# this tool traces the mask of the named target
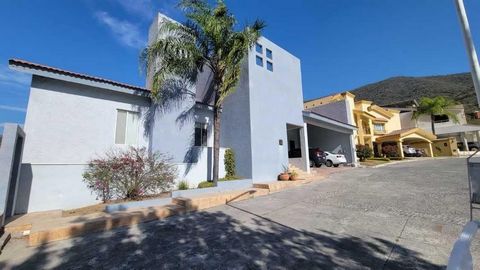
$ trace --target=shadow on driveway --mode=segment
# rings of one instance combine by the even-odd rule
[[[255,215],[243,213],[238,220],[221,211],[217,212],[198,212],[170,218],[166,220],[151,222],[132,227],[94,234],[54,243],[44,244],[34,248],[29,248],[32,255],[15,266],[7,265],[5,261],[0,263],[0,269],[11,267],[15,269],[42,269],[46,268],[67,269],[330,269],[334,268],[349,269],[436,269],[441,267],[422,259],[417,252],[404,248],[393,242],[378,238],[370,238],[366,239],[324,231],[316,233],[298,230]],[[398,256],[386,262],[394,248]]]

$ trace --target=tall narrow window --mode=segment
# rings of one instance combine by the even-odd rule
[[[271,52],[271,50],[267,48],[266,51],[266,57],[269,59],[273,60],[272,50]]]
[[[259,56],[256,56],[256,64],[259,66],[263,67],[263,58]]]
[[[136,145],[138,142],[139,117],[139,113],[123,110],[117,110],[117,116],[115,138],[115,143],[117,144]]]
[[[263,52],[263,46],[258,43],[256,43],[256,52],[262,54]]]
[[[267,61],[267,68],[268,70],[273,72],[273,63],[269,61]]]
[[[194,145],[197,146],[207,146],[207,128],[206,124],[202,123],[195,123],[195,140]]]

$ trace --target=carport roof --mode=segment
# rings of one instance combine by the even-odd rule
[[[304,119],[314,120],[315,121],[319,121],[338,127],[350,130],[356,130],[357,128],[356,126],[345,123],[326,116],[310,111],[305,111],[304,109],[303,114]]]
[[[412,128],[410,129],[403,129],[394,131],[387,134],[383,136],[377,138],[376,140],[381,141],[386,141],[390,140],[395,141],[399,140],[411,134],[416,134],[421,137],[425,138],[427,140],[431,141],[436,139],[436,136],[432,133],[424,130],[420,128]]]

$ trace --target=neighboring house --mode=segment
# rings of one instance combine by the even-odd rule
[[[433,156],[434,152],[432,146],[437,137],[432,133],[416,127],[404,127],[401,123],[399,110],[381,107],[369,101],[362,100],[354,101],[355,96],[348,92],[337,94],[304,102],[305,109],[315,112],[321,113],[332,118],[345,121],[349,124],[357,127],[357,131],[355,137],[355,143],[359,145],[369,145],[374,151],[376,155],[382,155],[382,147],[387,144],[397,145],[397,149],[402,149],[405,143],[419,149],[423,149],[428,156]],[[399,151],[399,155],[404,156],[403,149]]]
[[[149,99],[149,88],[139,87],[20,60],[13,59],[8,62],[11,69],[32,74],[32,80],[24,129],[26,136],[15,209],[16,213],[80,207],[99,202],[81,179],[88,161],[112,149],[138,146],[170,155],[179,172],[177,180],[187,180],[192,188],[200,182],[212,178],[213,116],[208,86],[210,78],[208,71],[201,74],[197,83],[182,102],[161,109]],[[222,116],[220,168],[220,177],[224,177],[223,154],[226,147],[235,150],[237,174],[251,182],[275,181],[282,168],[291,164],[309,173],[309,147],[319,147],[323,149],[345,154],[350,163],[356,163],[354,136],[356,127],[349,123],[351,115],[344,119],[335,119],[313,111],[303,110],[303,101],[300,60],[262,36],[245,59],[239,84],[235,92],[225,100]],[[150,42],[155,40],[158,27],[166,17],[160,14],[150,28]],[[147,87],[150,83],[153,66],[147,75]]]
[[[472,146],[472,142],[477,144],[476,149],[478,149],[478,144],[480,141],[480,125],[467,124],[467,121],[463,105],[459,104],[448,109],[448,111],[456,115],[459,122],[455,122],[446,115],[435,115],[434,118],[435,133],[438,138],[447,138],[454,137],[461,146],[461,150],[473,150],[475,146]],[[401,111],[400,115],[402,126],[413,128],[414,127],[419,127],[432,133],[431,124],[431,117],[428,115],[424,115],[420,116],[416,119],[412,119],[413,112],[415,111],[415,102],[411,102],[412,105],[397,109]],[[470,145],[470,149],[464,147]]]

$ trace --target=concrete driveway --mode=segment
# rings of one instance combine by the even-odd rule
[[[468,200],[465,159],[453,158],[447,159],[407,162],[380,168],[365,168],[348,170],[332,175],[327,179],[297,188],[250,200],[210,209],[206,211],[172,218],[164,221],[153,222],[126,229],[121,229],[48,244],[33,248],[27,248],[18,240],[11,243],[0,257],[0,268],[36,269],[47,268],[72,269],[235,269],[434,269],[444,267],[453,243],[468,218]],[[473,247],[475,259],[480,260],[480,250],[477,244]]]

